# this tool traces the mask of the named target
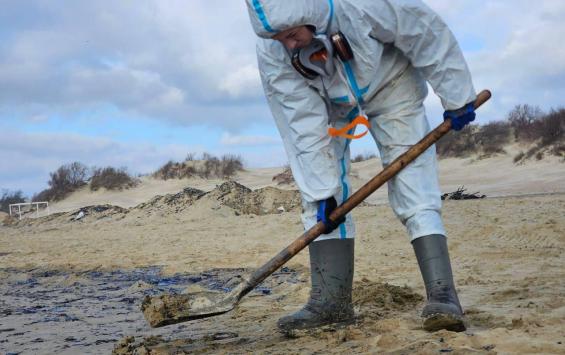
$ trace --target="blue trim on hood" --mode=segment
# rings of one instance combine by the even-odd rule
[[[327,34],[330,28],[334,13],[334,5],[333,0],[328,0],[329,8],[330,8],[328,20],[326,27],[324,31],[318,31],[316,28],[316,34]]]
[[[265,13],[259,0],[253,0],[253,6],[255,11],[265,30],[269,32],[274,33],[276,32],[270,25],[268,21]]]
[[[333,0],[329,0],[330,12],[329,18],[326,30],[326,34],[329,29],[333,18],[334,11],[334,7]]]

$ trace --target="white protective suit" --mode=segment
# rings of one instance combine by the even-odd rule
[[[294,177],[301,192],[303,201],[303,224],[308,229],[316,223],[317,202],[333,195],[339,204],[349,196],[351,190],[347,177],[349,170],[349,140],[342,138],[333,138],[328,135],[328,124],[343,128],[357,115],[357,102],[368,117],[371,124],[370,132],[377,144],[384,165],[388,164],[418,141],[430,131],[423,105],[427,92],[426,80],[431,85],[446,110],[455,110],[474,100],[476,95],[468,68],[454,36],[438,15],[420,0],[246,0],[253,29],[260,38],[257,45],[258,63],[266,96],[284,143]],[[446,234],[440,216],[441,203],[434,146],[423,154],[388,183],[389,200],[393,210],[406,227],[412,240],[430,234]],[[301,25],[314,25],[317,35],[328,35],[342,31],[352,48],[355,58],[347,63],[336,61],[342,76],[337,72],[330,78],[305,79],[291,65],[289,51],[279,42],[270,38],[278,32]],[[352,238],[355,233],[351,216],[347,216],[347,221],[332,233],[316,239],[341,238]]]

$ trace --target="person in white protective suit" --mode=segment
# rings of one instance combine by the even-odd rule
[[[309,245],[312,286],[309,300],[301,310],[279,320],[278,325],[284,331],[353,320],[354,316],[351,300],[355,227],[350,214],[344,220],[333,222],[328,217],[329,213],[350,195],[351,189],[348,181],[350,137],[354,130],[350,123],[357,116],[366,117],[384,165],[388,164],[422,138],[430,131],[423,104],[427,91],[427,81],[439,97],[454,128],[458,130],[475,118],[473,105],[476,95],[468,68],[455,38],[440,17],[420,0],[246,0],[253,29],[259,37],[257,45],[258,64],[266,97],[283,140],[293,174],[303,199],[302,221],[307,229],[323,220],[327,233]],[[463,311],[456,293],[440,211],[441,203],[437,174],[436,147],[432,147],[388,182],[389,199],[394,212],[406,227],[424,280],[428,302],[423,310],[424,328],[431,331],[439,329],[464,330]],[[328,126],[350,133],[333,137],[328,134]]]

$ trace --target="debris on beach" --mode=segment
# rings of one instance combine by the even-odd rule
[[[82,219],[85,215],[85,213],[81,208],[81,211],[80,209],[78,213],[73,219],[74,221]]]
[[[481,199],[486,197],[487,196],[478,192],[477,192],[470,194],[465,193],[465,191],[467,191],[464,186],[460,186],[456,191],[442,194],[441,199],[444,200],[458,200],[477,199]]]

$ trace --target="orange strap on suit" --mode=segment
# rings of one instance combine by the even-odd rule
[[[341,137],[349,139],[358,139],[364,136],[368,133],[368,130],[360,134],[354,135],[347,133],[358,125],[363,125],[370,129],[370,124],[366,117],[359,115],[352,121],[347,125],[343,127],[338,129],[331,127],[328,130],[328,134],[332,137]]]

